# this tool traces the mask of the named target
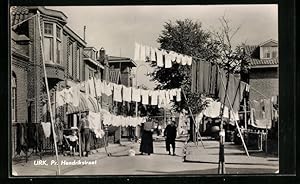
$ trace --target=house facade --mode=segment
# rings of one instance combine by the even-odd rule
[[[252,88],[250,91],[249,97],[249,101],[270,98],[273,96],[279,96],[279,79],[278,75],[279,73],[278,46],[278,42],[274,40],[269,40],[264,42],[259,45],[253,46],[245,46],[245,51],[249,58],[250,69],[248,79],[249,77],[249,83]]]

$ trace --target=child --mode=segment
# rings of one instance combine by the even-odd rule
[[[76,134],[77,127],[73,127],[71,128],[72,130],[72,134],[68,136],[63,135],[65,136],[65,137],[69,139],[69,142],[68,140],[70,147],[70,154],[72,157],[72,151],[73,153],[73,157],[75,154],[76,146],[78,143],[78,138]]]
[[[129,156],[135,156],[135,151],[133,146],[132,145],[128,152]]]

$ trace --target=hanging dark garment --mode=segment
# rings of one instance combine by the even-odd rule
[[[216,90],[217,76],[217,66],[214,64],[212,64],[211,67],[210,77],[210,81],[209,94],[213,94],[212,95],[216,94]]]
[[[17,154],[20,154],[22,150],[25,152],[27,152],[27,146],[28,148],[27,139],[27,124],[23,123],[17,123],[17,145],[16,150]]]
[[[209,94],[210,80],[211,64],[212,63],[204,62],[203,63],[203,71],[202,69],[203,75],[203,80],[202,85],[203,83],[203,93],[208,94]]]
[[[192,78],[191,91],[194,92],[192,93],[197,92],[197,63],[199,62],[193,62],[192,65]]]

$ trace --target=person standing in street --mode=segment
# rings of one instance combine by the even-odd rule
[[[142,132],[141,141],[140,150],[141,154],[146,153],[149,155],[152,153],[153,153],[153,138],[152,133],[153,135],[153,123],[149,118],[144,124]]]
[[[61,152],[63,154],[64,154],[63,145],[63,123],[60,118],[60,117],[57,116],[55,122],[54,129],[55,127],[56,140],[58,148]]]
[[[85,155],[87,158],[90,151],[90,133],[89,122],[87,118],[87,114],[83,112],[82,117],[79,122],[79,128],[81,135],[81,150],[82,156],[84,151],[86,152],[86,155]]]
[[[171,121],[167,126],[164,132],[164,136],[166,136],[166,149],[169,153],[170,156],[171,154],[170,144],[171,146],[172,144],[173,154],[174,157],[175,153],[175,142],[177,130],[176,131],[176,126],[174,121]]]

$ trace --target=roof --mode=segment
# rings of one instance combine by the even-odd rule
[[[12,6],[10,10],[11,20],[11,25],[13,26],[19,23],[28,18],[29,18],[29,11],[26,7],[22,7]]]
[[[273,66],[277,67],[279,63],[279,60],[277,56],[277,58],[267,59],[260,59],[260,47],[270,43],[270,40],[267,41],[262,44],[258,45],[247,45],[244,47],[245,49],[246,54],[250,57],[248,59],[250,67],[275,67]],[[272,39],[271,42],[273,42],[274,43]]]
[[[119,62],[124,63],[129,63],[131,67],[136,67],[137,65],[132,59],[124,57],[110,56],[108,56],[108,62],[111,63],[121,63]]]
[[[120,80],[120,69],[109,69],[109,81],[113,83],[119,84]]]

